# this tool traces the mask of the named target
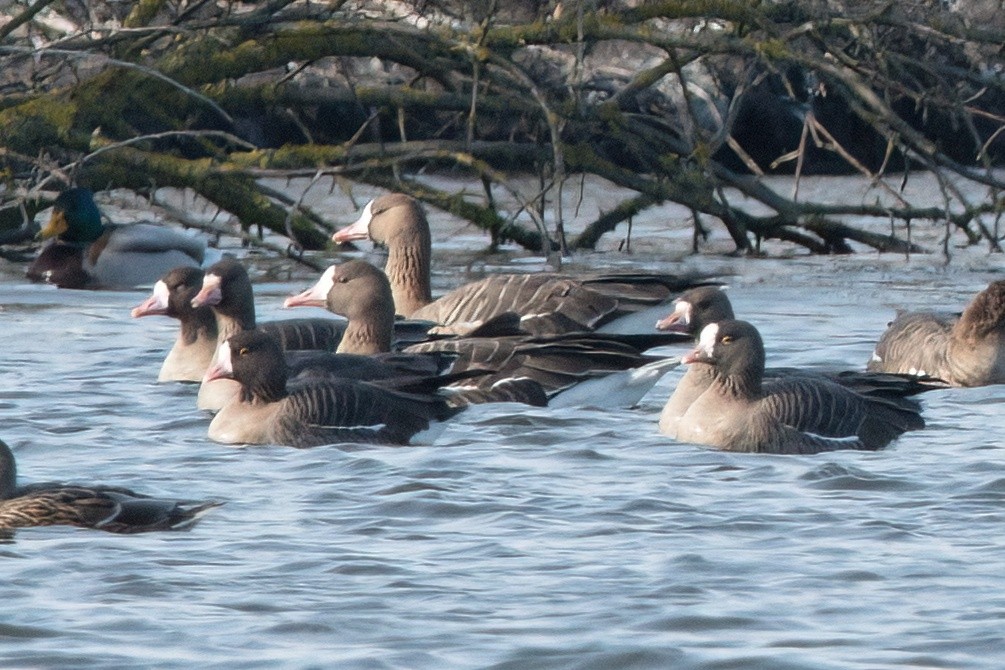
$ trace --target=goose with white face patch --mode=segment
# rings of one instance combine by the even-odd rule
[[[170,271],[155,283],[151,294],[146,300],[131,311],[132,318],[156,315],[162,315],[177,319],[180,325],[178,334],[172,347],[162,364],[157,381],[180,381],[199,382],[212,361],[217,345],[217,324],[212,310],[207,306],[193,307],[191,302],[202,286],[203,272],[200,268],[180,267]]]
[[[414,353],[448,352],[458,356],[453,371],[482,369],[486,374],[465,381],[463,400],[476,402],[511,400],[541,404],[549,397],[548,404],[601,404],[607,407],[630,407],[637,403],[662,375],[679,364],[679,359],[645,355],[644,350],[657,346],[688,341],[689,337],[673,333],[632,335],[581,333],[536,337],[525,334],[494,333],[490,336],[445,339],[410,346],[404,351]],[[329,268],[314,286],[287,301],[286,305],[319,304],[323,298],[328,309],[349,319],[343,344],[358,352],[386,351],[390,341],[390,328],[394,320],[393,301],[388,279],[381,271],[368,263],[357,260]],[[529,397],[498,395],[504,389],[519,386],[537,388]],[[490,324],[482,326],[481,335],[485,335]],[[495,320],[505,322],[504,314]]]
[[[368,203],[357,221],[332,235],[335,242],[369,239],[388,248],[388,256],[385,271],[391,284],[396,313],[409,318],[427,320],[441,325],[441,332],[464,335],[502,313],[517,313],[521,318],[520,327],[531,335],[547,335],[595,330],[621,317],[665,302],[681,291],[703,282],[700,275],[686,276],[649,273],[615,273],[577,277],[552,273],[516,274],[499,274],[462,286],[434,301],[430,288],[431,235],[428,222],[419,203],[408,195],[393,193],[375,199]]]
[[[207,380],[231,379],[240,385],[240,392],[217,413],[209,426],[208,437],[214,441],[231,444],[271,444],[306,447],[335,443],[358,443],[407,444],[415,434],[428,429],[432,423],[445,421],[459,410],[447,406],[445,399],[435,394],[404,393],[349,379],[304,381],[288,385],[288,371],[278,342],[272,335],[259,331],[243,331],[232,336],[220,346],[216,361],[206,373]]]
[[[743,321],[725,320],[706,326],[701,333],[698,346],[683,359],[686,364],[710,367],[713,377],[711,385],[691,405],[680,419],[676,437],[680,440],[731,451],[791,454],[805,454],[842,449],[874,450],[883,448],[906,431],[924,427],[919,404],[911,398],[870,397],[819,377],[788,377],[764,381],[765,350],[760,335],[752,325]]]
[[[906,375],[863,371],[768,367],[764,371],[764,380],[801,378],[820,379],[846,387],[858,393],[883,398],[905,397],[945,386],[930,380],[917,379]],[[674,311],[655,325],[658,330],[689,334],[696,338],[708,324],[734,318],[733,307],[725,292],[718,287],[707,286],[688,290],[674,301]],[[710,365],[691,365],[679,381],[673,393],[661,412],[659,423],[660,433],[676,438],[680,420],[694,401],[712,385],[715,370]]]

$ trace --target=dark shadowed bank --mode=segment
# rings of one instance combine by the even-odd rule
[[[171,219],[257,244],[264,228],[286,239],[271,248],[285,255],[325,247],[335,225],[332,212],[314,209],[274,181],[296,177],[350,192],[357,183],[406,192],[488,230],[492,246],[511,241],[529,249],[561,252],[595,248],[603,235],[628,226],[640,214],[669,202],[686,209],[693,232],[691,247],[700,252],[711,230],[726,230],[735,252],[754,253],[768,239],[816,253],[844,253],[863,247],[906,253],[940,251],[912,240],[911,223],[944,225],[943,253],[953,232],[969,244],[999,250],[998,217],[1003,207],[1001,163],[1005,149],[1005,79],[1000,67],[1005,31],[998,3],[975,0],[910,2],[544,2],[330,2],[170,3],[154,0],[140,3],[90,3],[87,13],[62,4],[11,5],[0,18],[0,154],[0,242],[22,243],[32,235],[30,222],[65,186],[123,187],[148,196],[167,186],[221,211],[211,222],[190,217],[186,208],[164,208]],[[914,202],[894,180],[881,182],[885,198],[848,204],[809,197],[798,179],[786,193],[773,187],[769,175],[856,174],[872,179],[921,171],[934,175],[939,201]],[[615,186],[620,196],[574,233],[565,226],[572,213],[561,194],[586,180]],[[422,174],[465,176],[480,189],[442,190]]]

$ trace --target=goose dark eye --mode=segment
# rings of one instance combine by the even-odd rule
[[[248,355],[249,351],[248,347],[242,347],[238,350],[238,354],[239,356],[243,356]]]
[[[724,335],[720,340],[720,342],[724,344],[728,344],[732,342],[735,338],[733,336],[729,335]]]

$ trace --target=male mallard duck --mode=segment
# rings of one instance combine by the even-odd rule
[[[205,243],[201,240],[155,224],[141,223],[122,225],[104,225],[90,189],[74,188],[62,193],[55,201],[50,219],[40,233],[42,239],[54,238],[44,246],[25,274],[31,279],[55,284],[64,288],[124,288],[152,284],[172,268],[183,266],[200,266],[204,257]]]
[[[49,483],[17,486],[15,458],[9,447],[0,439],[0,532],[22,527],[54,525],[67,525],[90,528],[116,533],[128,534],[159,530],[177,530],[189,528],[208,510],[223,503],[213,501],[198,502],[155,499],[124,488],[104,486],[84,486],[71,484]]]

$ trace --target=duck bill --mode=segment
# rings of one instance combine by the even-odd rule
[[[369,238],[369,226],[372,219],[372,200],[366,206],[358,219],[350,225],[335,232],[331,239],[338,243],[342,243],[360,240],[364,240]]]
[[[62,209],[54,209],[48,221],[38,234],[38,239],[46,239],[56,237],[65,233],[69,228],[65,213]]]

